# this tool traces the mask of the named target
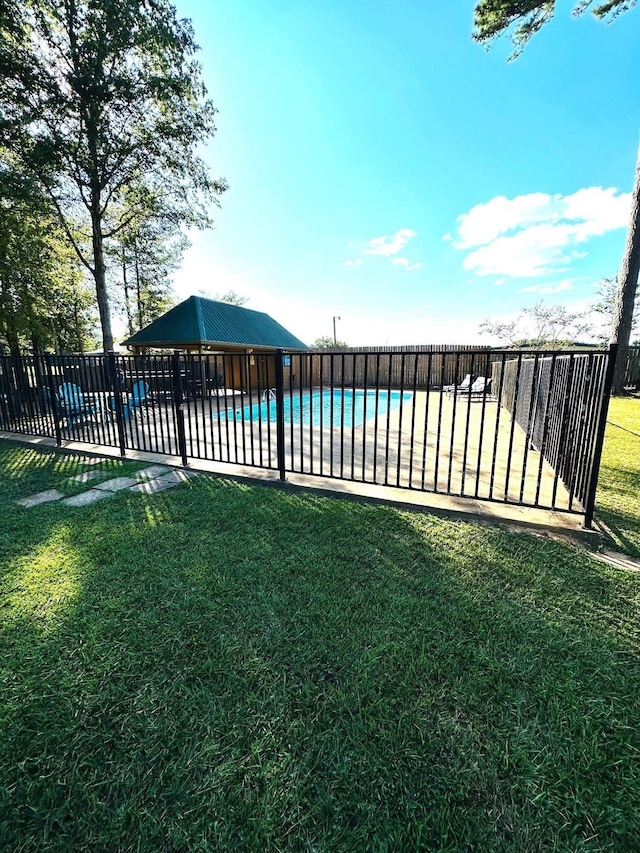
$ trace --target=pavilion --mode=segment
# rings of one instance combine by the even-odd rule
[[[197,296],[191,296],[125,340],[122,344],[137,354],[154,350],[181,350],[187,357],[189,353],[211,354],[205,363],[208,384],[219,375],[223,364],[224,385],[264,383],[264,375],[272,370],[267,365],[269,353],[281,349],[290,352],[307,351],[307,346],[268,314],[228,303]],[[289,380],[290,356],[285,361],[285,381]],[[217,359],[215,355],[236,354],[236,358]]]

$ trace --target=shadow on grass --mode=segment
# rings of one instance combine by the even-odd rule
[[[203,477],[153,497],[125,493],[80,511],[49,504],[26,513],[9,503],[1,508],[21,538],[2,537],[4,580],[2,654],[0,841],[6,849],[155,851],[584,850],[632,850],[640,841],[638,755],[640,722],[637,607],[639,580],[590,561],[585,552],[549,541],[406,512]]]

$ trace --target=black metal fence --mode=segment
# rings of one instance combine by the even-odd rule
[[[615,351],[545,352],[461,349],[420,351],[209,354],[154,356],[53,356],[0,359],[0,430],[118,448],[179,456],[185,465],[194,458],[277,470],[282,478],[290,472],[585,514],[585,524],[590,525]]]
[[[640,390],[640,346],[629,346],[627,353],[624,382],[625,388],[632,388],[637,391]]]

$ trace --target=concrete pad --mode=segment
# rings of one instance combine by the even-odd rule
[[[164,481],[175,483],[185,482],[187,480],[197,475],[197,472],[189,471],[180,469],[169,471],[169,472],[158,478]]]
[[[59,499],[64,497],[63,493],[55,489],[49,489],[28,497],[16,501],[17,504],[29,508],[48,502],[59,500]]]
[[[136,483],[136,480],[132,477],[117,477],[112,479],[111,479],[95,485],[95,489],[113,492],[128,488]]]
[[[616,569],[633,572],[640,572],[640,562],[618,552],[607,550],[600,552],[594,552],[591,556],[600,561],[606,563]]]
[[[181,481],[175,480],[167,479],[163,478],[157,478],[140,483],[130,487],[129,491],[147,494],[153,494],[176,486]]]
[[[61,502],[65,505],[75,507],[79,507],[89,505],[102,499],[110,497],[113,493],[109,491],[102,491],[95,488],[66,499]]]
[[[95,470],[84,472],[74,476],[70,478],[70,480],[78,482],[84,483],[97,478],[105,476],[106,472]]]
[[[172,469],[163,465],[153,465],[135,472],[132,476],[137,480],[152,479],[171,472]]]

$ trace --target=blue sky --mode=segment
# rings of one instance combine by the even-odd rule
[[[607,27],[589,16],[571,18],[572,3],[559,1],[555,20],[534,38],[517,62],[505,62],[512,49],[505,39],[488,51],[471,41],[473,2],[321,2],[306,0],[178,0],[178,15],[192,18],[208,91],[218,109],[218,132],[204,153],[213,173],[229,181],[212,231],[191,234],[193,244],[175,278],[176,297],[233,290],[250,298],[247,307],[268,312],[310,345],[317,336],[332,334],[332,316],[339,316],[338,336],[353,345],[492,342],[478,331],[483,319],[509,318],[540,299],[582,310],[594,301],[598,279],[616,274],[623,249],[640,129],[640,69],[637,62],[640,11],[634,10]]]

